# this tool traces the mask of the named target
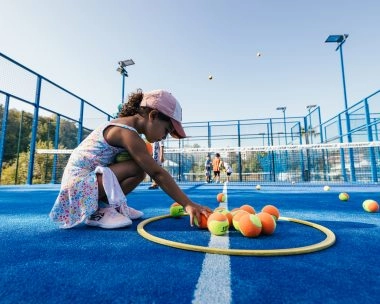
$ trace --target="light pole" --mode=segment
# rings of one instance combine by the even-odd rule
[[[120,61],[118,63],[119,67],[118,65],[117,71],[122,75],[122,94],[121,103],[125,102],[124,101],[125,91],[125,77],[128,77],[128,74],[126,69],[124,69],[128,66],[133,65],[135,64],[133,60],[131,59],[126,59],[128,60]]]
[[[287,137],[286,122],[286,113],[285,113],[287,108],[285,106],[283,107],[277,107],[276,110],[279,110],[283,112],[284,127],[285,139],[285,144],[287,144]]]
[[[314,105],[307,105],[306,108],[308,111],[309,123],[309,127],[308,125],[307,129],[310,139],[310,143],[313,143],[312,136],[312,125],[311,114],[311,110],[317,106],[317,105],[312,104]]]
[[[325,43],[337,43],[338,45],[335,51],[339,50],[340,52],[340,57],[342,76],[343,87],[344,99],[344,105],[346,122],[347,134],[347,139],[349,143],[352,142],[352,137],[351,133],[350,120],[348,110],[348,105],[346,89],[345,77],[343,57],[343,45],[348,37],[350,35],[346,34],[341,34],[343,35],[329,35],[325,41]],[[351,173],[351,177],[352,181],[356,181],[355,173],[354,160],[353,152],[351,148],[349,150],[350,165]]]
[[[337,45],[336,51],[339,50],[340,52],[341,69],[342,73],[343,88],[344,96],[344,107],[346,111],[348,107],[348,106],[346,90],[345,75],[344,69],[343,54],[343,47],[342,47],[349,35],[348,34],[345,34],[341,35],[329,35],[326,40],[325,43],[338,43],[338,47]]]

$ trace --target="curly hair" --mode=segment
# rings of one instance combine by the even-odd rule
[[[140,106],[141,102],[143,98],[143,93],[141,89],[139,89],[135,92],[130,93],[128,97],[128,101],[124,103],[119,113],[118,112],[118,117],[123,117],[136,115],[141,113]]]
[[[135,92],[130,93],[128,97],[128,101],[122,105],[122,107],[118,114],[118,117],[123,117],[132,116],[138,114],[142,115],[143,116],[149,113],[152,109],[148,107],[140,107],[140,105],[144,95],[141,89],[137,89],[137,91]],[[169,121],[170,119],[169,117],[160,112],[159,111],[158,116],[160,120]]]

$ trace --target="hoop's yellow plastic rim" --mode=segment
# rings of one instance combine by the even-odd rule
[[[193,251],[215,254],[217,254],[247,256],[277,256],[296,255],[310,253],[323,250],[333,245],[336,239],[335,234],[327,228],[321,225],[306,221],[293,218],[280,217],[279,220],[287,221],[312,227],[324,233],[326,237],[324,240],[318,243],[307,246],[291,248],[278,249],[258,250],[254,249],[250,250],[244,249],[237,249],[217,248],[201,246],[177,242],[157,237],[147,232],[144,228],[147,224],[167,218],[172,217],[169,215],[161,215],[163,216],[158,216],[147,219],[139,223],[137,227],[137,232],[143,237],[153,242],[163,245],[176,248]],[[219,237],[226,237],[224,236],[216,236]]]

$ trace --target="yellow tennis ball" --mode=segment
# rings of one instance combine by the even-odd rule
[[[115,160],[116,163],[127,161],[131,159],[131,157],[129,153],[130,152],[124,151],[116,155]]]
[[[256,190],[261,190],[261,185],[256,185]]]
[[[327,186],[324,186],[323,190],[325,191],[329,191],[330,189],[330,187],[326,185]]]
[[[363,202],[362,206],[364,210],[371,213],[380,211],[379,210],[379,205],[376,201],[371,199],[368,199]]]
[[[169,211],[171,216],[174,217],[179,217],[183,215],[184,215],[185,212],[183,206],[176,202],[170,206],[170,210]]]
[[[217,196],[217,201],[220,202],[225,202],[226,200],[226,195],[223,193],[219,193]]]
[[[229,222],[226,216],[223,214],[219,212],[214,212],[208,217],[207,222],[207,227],[210,232],[215,235],[223,235],[227,233],[229,226]]]
[[[347,193],[343,192],[339,194],[339,199],[342,201],[348,201],[349,199],[349,195]]]

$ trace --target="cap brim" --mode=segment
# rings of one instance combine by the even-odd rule
[[[171,118],[171,121],[174,129],[173,132],[170,133],[171,136],[178,139],[181,139],[186,137],[186,134],[181,124],[177,121]]]

